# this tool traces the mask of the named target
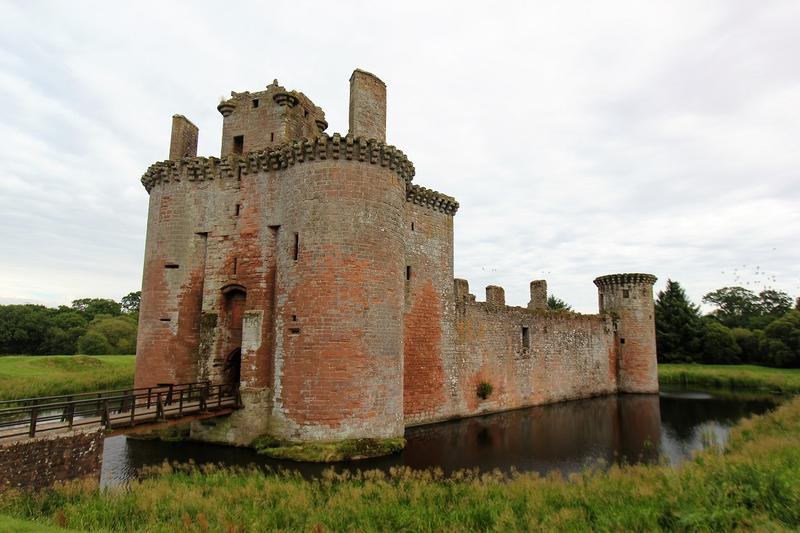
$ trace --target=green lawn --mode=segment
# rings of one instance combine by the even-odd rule
[[[0,400],[5,400],[29,397],[68,394],[82,392],[129,387],[133,382],[135,355],[111,355],[109,356],[8,356],[0,357]]]
[[[75,530],[67,530],[57,527],[36,522],[20,520],[3,515],[0,515],[0,531],[4,532],[25,533],[66,533],[66,531],[77,531]]]
[[[692,364],[659,364],[659,383],[667,384],[694,385],[708,387],[718,387],[738,389],[763,389],[779,392],[800,393],[800,369],[784,369],[770,368],[752,365],[714,365]]]

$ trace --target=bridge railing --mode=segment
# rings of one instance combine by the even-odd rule
[[[238,386],[230,384],[212,384],[208,381],[178,384],[161,384],[155,387],[139,388],[7,401],[2,404],[24,402],[11,407],[0,407],[0,440],[24,437],[33,437],[40,433],[73,429],[83,426],[97,426],[107,429],[130,427],[143,423],[153,422],[226,408],[239,408],[241,404]]]

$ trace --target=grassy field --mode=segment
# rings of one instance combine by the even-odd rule
[[[133,482],[129,489],[99,490],[94,482],[77,482],[35,495],[8,493],[0,498],[0,514],[88,531],[315,531],[670,531],[797,530],[800,526],[800,400],[798,396],[773,412],[741,422],[733,431],[725,451],[707,450],[677,470],[665,465],[631,465],[573,475],[566,480],[555,474],[545,477],[529,474],[510,476],[465,473],[448,479],[437,472],[415,472],[400,468],[388,475],[375,471],[357,475],[328,474],[312,482],[287,473],[265,474],[256,470],[164,466],[144,480]]]
[[[56,395],[107,389],[122,388],[132,386],[135,356],[109,355],[111,356],[8,356],[0,357],[0,400],[5,400],[29,397]]]
[[[762,367],[753,365],[714,365],[692,364],[659,364],[659,382],[663,384],[692,385],[707,387],[742,389],[764,389],[772,391],[788,393],[800,393],[800,369],[782,369]]]

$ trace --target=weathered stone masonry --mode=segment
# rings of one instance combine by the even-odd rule
[[[477,302],[466,281],[453,278],[453,220],[459,204],[451,197],[412,183],[416,170],[403,152],[386,143],[386,85],[373,75],[356,69],[350,80],[350,132],[328,135],[324,112],[301,93],[287,90],[275,81],[262,92],[233,93],[217,107],[224,119],[221,157],[197,157],[197,128],[183,116],[174,116],[169,160],[152,165],[141,179],[150,196],[136,372],[136,386],[206,380],[239,383],[245,408],[221,420],[193,424],[193,438],[247,445],[260,434],[305,441],[400,436],[407,425],[608,393],[657,391],[651,288],[656,278],[639,273],[598,277],[601,314],[593,315],[546,311],[547,288],[543,279],[531,283],[531,301],[527,308],[505,306],[502,287],[486,287],[486,302]],[[476,394],[482,383],[493,390],[485,399]]]

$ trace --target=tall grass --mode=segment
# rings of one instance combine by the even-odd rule
[[[586,472],[563,479],[557,474],[541,477],[534,474],[500,475],[463,472],[447,478],[439,471],[415,472],[405,468],[394,469],[389,475],[377,471],[355,474],[326,472],[319,480],[307,481],[297,475],[215,467],[173,467],[164,465],[127,489],[99,490],[95,482],[76,482],[38,494],[7,493],[0,498],[0,513],[90,531],[536,531],[686,531],[775,530],[800,529],[800,400],[796,397],[770,413],[741,422],[734,430],[724,452],[708,450],[676,470],[664,465],[630,465]]]
[[[712,365],[690,364],[660,364],[658,368],[659,372],[659,382],[663,384],[692,385],[705,387],[741,389],[759,389],[779,392],[800,393],[800,369],[782,369],[762,367],[753,365]]]
[[[68,394],[107,389],[123,388],[132,386],[135,360],[135,356],[77,356],[8,356],[0,357],[0,400],[6,400],[30,397]]]

